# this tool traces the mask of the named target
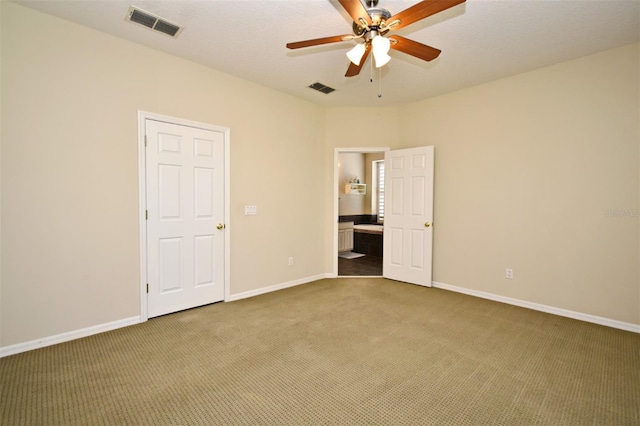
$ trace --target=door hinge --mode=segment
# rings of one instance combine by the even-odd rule
[[[145,135],[144,138],[144,144],[146,148],[147,145],[147,135]]]
[[[147,282],[146,287],[146,292],[148,295],[149,291],[149,285]]]
[[[145,210],[145,220],[148,220],[148,210]]]

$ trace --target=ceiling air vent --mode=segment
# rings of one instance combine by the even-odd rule
[[[177,37],[181,31],[182,27],[148,12],[133,6],[130,6],[126,18],[126,20],[137,23],[156,31],[163,33],[172,37]]]
[[[308,87],[323,93],[328,94],[336,90],[323,84],[318,82],[317,82],[315,83],[314,83],[309,86]]]

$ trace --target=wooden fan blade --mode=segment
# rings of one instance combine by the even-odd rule
[[[295,49],[325,44],[337,42],[347,41],[352,39],[355,37],[351,34],[344,35],[334,36],[295,42],[285,44],[287,48],[291,49]]]
[[[461,3],[465,2],[465,0],[424,0],[410,7],[386,20],[386,22],[392,22],[396,20],[400,20],[399,24],[393,27],[394,31],[420,20],[445,10]]]
[[[429,46],[398,35],[394,35],[388,38],[397,42],[395,43],[391,43],[391,48],[413,56],[426,61],[430,61],[440,56],[441,50]]]
[[[364,19],[367,24],[371,26],[372,22],[368,13],[366,9],[360,0],[338,0],[343,7],[357,24],[360,24],[360,18]]]
[[[345,76],[346,77],[350,77],[355,76],[359,74],[371,50],[370,46],[371,45],[367,44],[366,49],[362,57],[359,65],[356,65],[352,62],[351,61]]]

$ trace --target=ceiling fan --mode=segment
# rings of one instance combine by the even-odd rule
[[[373,51],[376,67],[380,67],[386,64],[390,59],[388,52],[390,48],[426,61],[430,61],[438,57],[441,52],[440,50],[406,38],[398,35],[384,36],[390,31],[399,29],[464,2],[466,0],[424,0],[394,15],[385,9],[377,7],[378,0],[366,0],[367,9],[360,0],[337,0],[353,19],[353,34],[340,35],[296,42],[285,44],[288,49],[295,49],[343,41],[362,39],[363,40],[346,54],[351,61],[345,76],[350,77],[358,75],[370,52]]]

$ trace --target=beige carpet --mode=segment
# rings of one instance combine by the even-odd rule
[[[449,292],[378,279],[336,279],[317,282],[245,300],[212,305],[151,320],[147,323],[0,359],[0,424],[5,425],[102,425],[290,424],[525,425],[640,425],[640,335]]]

